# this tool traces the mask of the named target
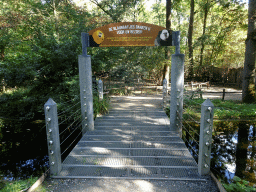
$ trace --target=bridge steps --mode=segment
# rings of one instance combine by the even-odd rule
[[[82,138],[64,161],[62,165],[62,170],[59,176],[53,176],[56,178],[101,178],[136,179],[152,179],[175,180],[187,180],[204,181],[205,179],[198,174],[198,170],[197,164],[189,152],[184,143],[175,131],[170,131],[169,120],[164,111],[159,108],[150,106],[151,102],[143,98],[143,102],[139,102],[141,106],[136,109],[136,101],[132,106],[132,110],[128,105],[127,109],[120,109],[120,105],[125,103],[119,100],[120,104],[115,103],[116,106],[105,116],[96,119],[95,124],[95,131],[88,131]]]

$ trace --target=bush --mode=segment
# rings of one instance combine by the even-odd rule
[[[240,178],[236,176],[233,178],[233,182],[229,184],[223,184],[223,185],[227,191],[228,192],[249,192],[256,191],[256,188],[255,188],[251,186],[249,186],[249,182],[245,180],[240,179]]]
[[[102,115],[108,113],[109,109],[109,98],[104,95],[104,96],[103,100],[99,100],[99,99],[98,95],[95,95],[93,99],[93,103],[94,107],[93,105],[94,111],[94,120],[98,115]]]

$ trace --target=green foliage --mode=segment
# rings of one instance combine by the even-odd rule
[[[36,114],[40,111],[42,111],[40,103],[37,98],[28,95],[30,94],[29,89],[21,88],[17,89],[13,89],[13,90],[8,92],[1,95],[0,100],[0,105],[1,109],[0,113],[0,117],[2,117],[19,120],[31,120],[35,118]]]
[[[223,184],[223,185],[225,188],[227,192],[249,192],[256,191],[256,188],[253,187],[249,185],[249,182],[245,180],[243,180],[240,178],[236,176],[233,178],[233,182],[229,184]]]
[[[213,100],[213,103],[215,107],[215,116],[220,119],[255,119],[256,115],[256,104],[245,104],[239,103],[229,100],[225,101],[217,100]]]
[[[108,113],[109,109],[109,99],[108,97],[104,95],[104,96],[103,100],[99,100],[99,97],[98,96],[94,96],[93,99],[94,103],[93,101],[94,114],[94,118],[95,118],[99,115],[103,115],[107,113]]]
[[[236,102],[237,101],[227,100],[223,101],[219,99],[214,99],[212,101],[215,107],[214,112],[214,118],[221,119],[241,119],[252,120],[256,118],[256,104],[244,104]],[[184,108],[187,113],[196,118],[200,118],[201,109],[201,105],[204,101],[204,99],[185,99],[184,102]]]
[[[36,182],[38,178],[36,177],[30,177],[29,179],[23,180],[7,181],[0,181],[0,191],[3,192],[17,192],[21,191],[26,190],[30,187]]]
[[[131,94],[131,91],[124,88],[117,88],[115,89],[111,89],[109,93],[111,95],[122,96]]]

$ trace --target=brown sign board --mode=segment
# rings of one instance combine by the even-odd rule
[[[89,31],[89,41],[90,47],[110,47],[139,46],[172,46],[172,32],[167,30],[163,27],[151,24],[138,22],[120,22],[118,23],[112,23]]]

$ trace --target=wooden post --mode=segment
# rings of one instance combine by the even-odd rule
[[[225,94],[225,89],[223,89],[222,101],[223,100],[224,102]]]
[[[211,150],[212,136],[213,120],[214,110],[214,106],[210,100],[208,98],[201,106],[201,112],[200,131],[199,150],[198,167],[198,171],[200,175],[202,175],[209,174],[210,170],[210,162]]]
[[[44,107],[45,115],[46,128],[47,140],[48,148],[49,160],[50,170],[50,174],[55,176],[59,175],[59,174],[61,170],[61,152],[60,148],[59,129],[58,122],[57,109],[57,105],[50,97],[49,100],[45,103]]]

